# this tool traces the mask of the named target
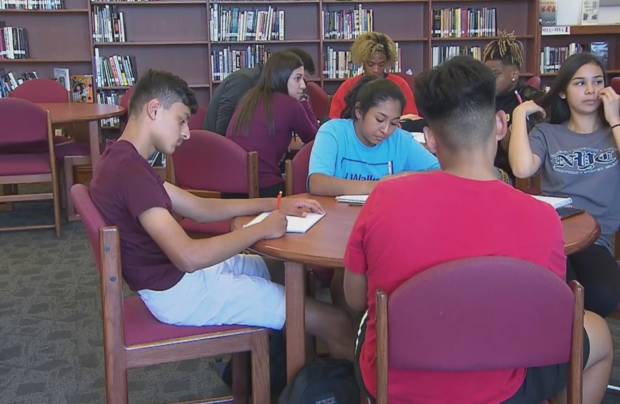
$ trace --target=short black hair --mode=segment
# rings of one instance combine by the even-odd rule
[[[192,115],[198,111],[198,104],[194,93],[183,79],[169,72],[150,69],[141,75],[138,81],[132,91],[129,104],[129,116],[140,113],[145,105],[153,99],[159,99],[162,105],[165,109],[169,109],[174,103],[180,102],[189,107]]]
[[[304,70],[308,72],[309,74],[314,75],[316,71],[315,66],[313,59],[308,52],[300,48],[296,47],[292,47],[285,50],[295,54],[301,59],[304,67]]]
[[[470,56],[456,56],[433,68],[420,74],[417,79],[414,93],[416,104],[421,115],[425,117],[431,129],[440,139],[443,146],[452,151],[475,148],[487,141],[489,137],[494,135],[495,129],[495,102],[496,80],[492,71],[483,63]]]
[[[363,76],[355,85],[345,97],[345,107],[341,114],[341,118],[357,120],[355,112],[357,106],[360,110],[362,115],[366,114],[370,108],[376,106],[380,103],[387,100],[393,100],[399,102],[401,106],[401,116],[406,104],[406,99],[400,87],[390,80],[374,76]]]

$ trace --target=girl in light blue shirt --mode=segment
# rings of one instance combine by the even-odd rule
[[[350,115],[350,119],[334,119],[323,124],[318,131],[311,154],[309,168],[308,187],[311,194],[332,196],[348,194],[369,194],[381,178],[407,175],[415,172],[439,169],[439,161],[408,132],[402,130],[398,126],[406,101],[399,87],[389,80],[372,76],[367,76],[360,80],[346,97],[347,106],[343,115]]]

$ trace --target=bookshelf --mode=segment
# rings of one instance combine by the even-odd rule
[[[546,47],[556,48],[567,47],[571,44],[581,44],[589,52],[591,42],[606,42],[608,45],[608,56],[607,69],[609,77],[620,76],[620,24],[615,25],[587,25],[563,26],[563,33],[559,35],[547,35],[541,34],[541,52],[544,52]],[[553,72],[540,73],[543,85],[550,85],[557,73]],[[541,64],[544,58],[541,54]]]

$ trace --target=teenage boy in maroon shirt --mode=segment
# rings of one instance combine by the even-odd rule
[[[159,178],[146,160],[156,150],[171,155],[179,145],[190,137],[189,118],[197,109],[196,99],[186,82],[170,73],[152,70],[143,74],[134,88],[129,105],[129,121],[120,139],[104,152],[90,186],[91,197],[109,225],[118,226],[120,232],[123,277],[130,288],[138,293],[154,316],[164,323],[193,326],[231,324],[258,326],[280,329],[284,326],[286,313],[284,287],[272,281],[265,261],[260,256],[240,254],[257,241],[284,236],[287,227],[286,215],[302,215],[307,211],[322,213],[322,207],[315,200],[286,198],[281,201],[280,209],[276,211],[276,199],[221,200],[199,198]],[[306,302],[305,322],[308,332],[326,341],[332,357],[351,359],[353,354],[352,326],[348,315],[331,305],[308,298]],[[258,214],[265,211],[273,211],[263,222],[222,236],[198,240],[191,239],[173,217],[173,212],[201,223],[230,219],[237,216]]]
[[[497,180],[493,169],[498,141],[506,134],[506,113],[495,109],[495,78],[489,67],[470,57],[460,55],[421,75],[416,81],[415,99],[429,126],[424,128],[427,145],[437,156],[443,171],[413,175],[383,182],[376,187],[365,204],[352,231],[345,257],[344,289],[347,302],[354,310],[368,310],[361,324],[355,362],[358,378],[370,397],[376,395],[375,328],[375,293],[378,287],[390,293],[406,280],[427,269],[442,263],[468,257],[483,256],[506,256],[530,261],[548,269],[561,278],[565,278],[566,266],[562,225],[558,215],[552,207]],[[553,397],[560,403],[566,403],[567,367],[567,363],[536,368],[462,372],[432,372],[389,369],[389,404],[438,404],[449,403],[472,404],[538,404]],[[584,351],[583,404],[600,403],[605,392],[613,359],[611,336],[605,320],[593,313],[586,311]]]

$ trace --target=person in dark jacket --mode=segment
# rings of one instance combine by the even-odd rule
[[[256,85],[263,69],[263,64],[259,63],[256,67],[249,69],[241,69],[234,72],[227,76],[217,88],[213,94],[207,109],[207,114],[203,129],[225,136],[229,124],[237,106],[242,97],[252,88]],[[306,74],[306,80],[311,76],[315,74],[315,67],[313,59],[305,50],[298,48],[288,48],[286,50],[294,53],[301,58]]]
[[[524,48],[522,42],[518,41],[513,33],[508,33],[504,31],[499,31],[498,39],[492,41],[485,46],[483,53],[483,61],[493,72],[496,78],[496,109],[506,112],[508,128],[511,124],[513,111],[520,103],[519,96],[523,102],[538,99],[545,94],[538,89],[524,84],[520,80],[520,70],[524,62]],[[514,184],[515,179],[508,160],[508,150],[509,132],[498,147],[494,165],[505,172]]]

